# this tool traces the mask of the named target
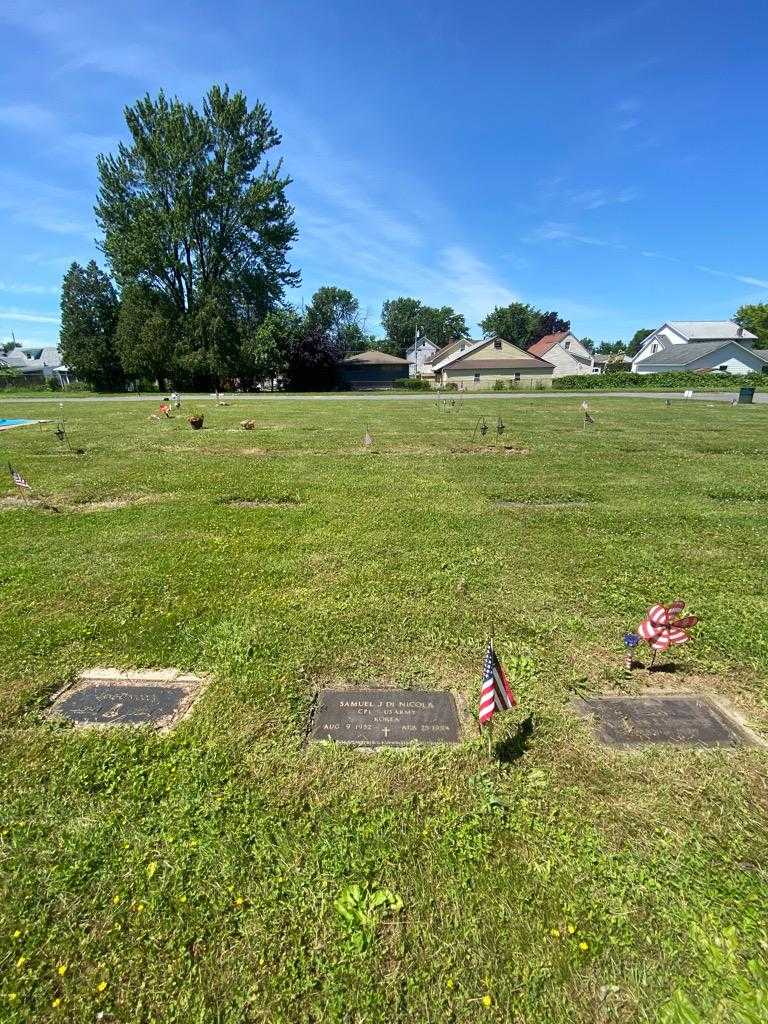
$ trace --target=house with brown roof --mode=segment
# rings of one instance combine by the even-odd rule
[[[563,331],[545,336],[529,347],[528,352],[545,359],[554,365],[553,377],[568,375],[589,374],[600,371],[595,366],[591,353],[586,348],[570,331]]]
[[[338,363],[338,376],[341,384],[352,389],[367,389],[392,387],[395,382],[407,378],[409,374],[408,360],[377,350],[369,350],[346,357]]]
[[[491,389],[498,380],[522,387],[548,386],[551,382],[554,365],[497,336],[479,340],[461,339],[441,349],[433,359],[432,366],[436,382],[442,385],[455,384],[461,390],[472,390]]]

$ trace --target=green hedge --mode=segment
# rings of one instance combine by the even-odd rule
[[[621,391],[660,390],[683,391],[690,388],[696,391],[737,390],[741,387],[746,386],[764,389],[768,380],[768,376],[758,373],[741,376],[726,374],[704,374],[692,372],[669,372],[653,374],[637,374],[629,372],[611,372],[606,374],[580,375],[570,375],[553,379],[552,386],[554,390],[617,390]]]
[[[433,389],[429,380],[421,378],[413,378],[409,377],[395,380],[392,382],[392,386],[399,389],[417,391],[429,391]]]

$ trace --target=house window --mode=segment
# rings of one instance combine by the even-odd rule
[[[718,367],[718,371],[721,372],[727,372],[728,368],[727,364],[723,364]]]
[[[494,342],[494,347],[497,351],[502,349],[502,343],[500,339],[496,339]]]
[[[516,381],[520,381],[521,377],[521,375],[519,372],[515,372],[513,376],[513,380]]]
[[[473,379],[475,384],[480,383],[480,375],[479,373],[475,373]]]
[[[565,341],[564,343],[564,347],[565,351],[569,351],[571,346],[571,342],[569,341]]]
[[[591,370],[592,374],[599,374],[601,371],[599,366],[593,366]]]
[[[660,345],[656,342],[654,342],[651,347],[651,351],[650,349],[651,354],[655,354],[660,349]]]

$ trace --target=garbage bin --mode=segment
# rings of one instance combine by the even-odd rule
[[[740,387],[739,393],[738,404],[752,404],[755,391],[755,388],[751,387]]]

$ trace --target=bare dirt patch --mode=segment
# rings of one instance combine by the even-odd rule
[[[134,494],[119,497],[115,497],[89,501],[71,501],[56,498],[44,499],[35,497],[25,498],[12,495],[0,498],[0,510],[25,509],[32,511],[52,513],[85,513],[98,510],[119,509],[156,503],[167,499],[168,495],[150,494],[140,495]]]
[[[506,445],[501,445],[497,446],[459,447],[450,448],[451,454],[466,455],[472,455],[483,454],[507,456],[526,456],[530,454],[530,448],[518,448],[514,446]]]
[[[244,509],[275,508],[280,508],[287,509],[300,507],[303,503],[296,498],[288,496],[272,497],[255,498],[235,497],[224,499],[219,503],[225,506]]]
[[[502,510],[552,510],[578,508],[588,507],[589,502],[582,500],[523,500],[519,501],[499,500],[495,500],[493,505]]]

